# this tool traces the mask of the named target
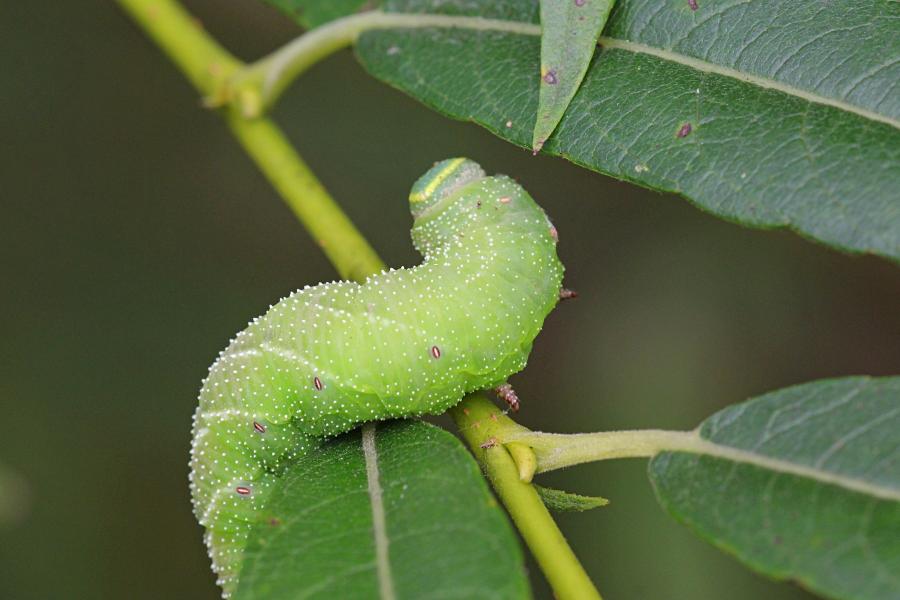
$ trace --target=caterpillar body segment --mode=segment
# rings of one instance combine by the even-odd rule
[[[315,448],[317,443],[367,421],[445,412],[468,392],[501,386],[510,375],[524,368],[533,341],[559,297],[563,268],[557,257],[555,231],[542,210],[518,184],[504,176],[487,177],[477,164],[464,158],[439,162],[416,182],[410,194],[413,242],[425,259],[418,267],[386,270],[363,282],[332,282],[304,288],[278,302],[236,336],[215,361],[202,387],[194,421],[191,460],[191,488],[195,514],[206,530],[205,540],[225,598],[237,587],[248,532],[264,513],[267,495],[291,461]]]

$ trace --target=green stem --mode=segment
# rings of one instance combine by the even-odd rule
[[[222,47],[204,31],[199,23],[174,0],[117,0],[122,7],[133,19],[156,43],[179,68],[198,90],[211,102],[219,94],[228,78],[243,68],[243,64]]]
[[[536,24],[476,17],[422,14],[387,13],[380,11],[370,11],[338,19],[306,33],[235,75],[230,84],[230,98],[244,116],[250,118],[258,116],[274,103],[296,77],[327,56],[354,44],[362,33],[372,30],[398,28],[422,28],[435,27],[504,32],[532,35],[540,35],[540,26]]]
[[[331,197],[273,122],[264,118],[251,122],[241,118],[233,109],[225,109],[224,114],[230,127],[246,151],[266,176],[311,235],[323,249],[342,277],[362,281],[368,276],[383,270],[383,264],[375,252]],[[229,76],[241,69],[241,64],[213,40],[175,0],[116,0],[175,63],[201,93],[214,104],[226,95],[225,84]]]
[[[634,430],[576,434],[552,434],[528,431],[513,432],[503,438],[504,443],[514,442],[526,445],[532,448],[537,458],[537,472],[543,472],[588,462],[620,458],[652,457],[663,451],[677,451],[709,453],[711,444],[701,439],[697,431]]]
[[[364,281],[367,277],[383,270],[384,265],[373,249],[317,179],[276,125],[268,119],[247,120],[230,109],[227,116],[229,126],[247,152],[323,250],[342,278]]]
[[[472,394],[449,412],[478,460],[549,582],[558,600],[600,600],[600,595],[589,578],[533,486],[521,480],[517,465],[503,443],[512,434],[526,430],[509,419],[491,402],[479,394]]]

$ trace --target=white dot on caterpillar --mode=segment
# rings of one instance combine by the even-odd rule
[[[441,351],[437,345],[431,347],[431,354],[435,359],[439,359],[441,356]]]
[[[316,375],[313,379],[313,382],[315,389],[321,391],[324,387],[322,382]]]

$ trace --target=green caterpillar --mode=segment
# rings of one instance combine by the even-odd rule
[[[504,176],[487,177],[478,164],[461,158],[440,161],[414,184],[409,199],[414,222],[411,238],[425,260],[419,267],[384,271],[361,284],[343,281],[307,287],[283,299],[236,336],[211,367],[201,391],[194,419],[190,478],[195,515],[206,529],[205,540],[225,598],[237,588],[243,550],[250,530],[280,474],[295,458],[310,450],[320,439],[345,432],[366,421],[444,412],[471,391],[499,386],[524,367],[533,341],[559,297],[563,268],[556,254],[556,231],[542,210],[519,184]]]

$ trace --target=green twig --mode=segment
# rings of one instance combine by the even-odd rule
[[[502,442],[507,435],[525,429],[510,420],[491,402],[478,393],[468,397],[450,411],[461,432],[478,460],[549,582],[558,600],[599,600],[600,596],[539,496],[533,485],[522,481],[516,464]]]
[[[267,119],[248,121],[227,107],[223,112],[230,127],[246,151],[263,172],[335,266],[341,277],[360,281],[384,268],[375,252],[331,197],[273,122]],[[227,96],[227,78],[244,67],[204,31],[193,17],[174,0],[116,0],[176,64],[200,92],[213,104]]]
[[[177,2],[169,0],[117,0],[122,7],[176,64],[182,72],[211,103],[221,93],[227,79],[245,66],[204,32],[200,24]]]
[[[232,110],[227,114],[229,126],[252,159],[262,171],[323,250],[342,278],[364,281],[367,277],[383,270],[384,264],[339,206],[329,195],[277,126],[268,119],[247,120]]]

